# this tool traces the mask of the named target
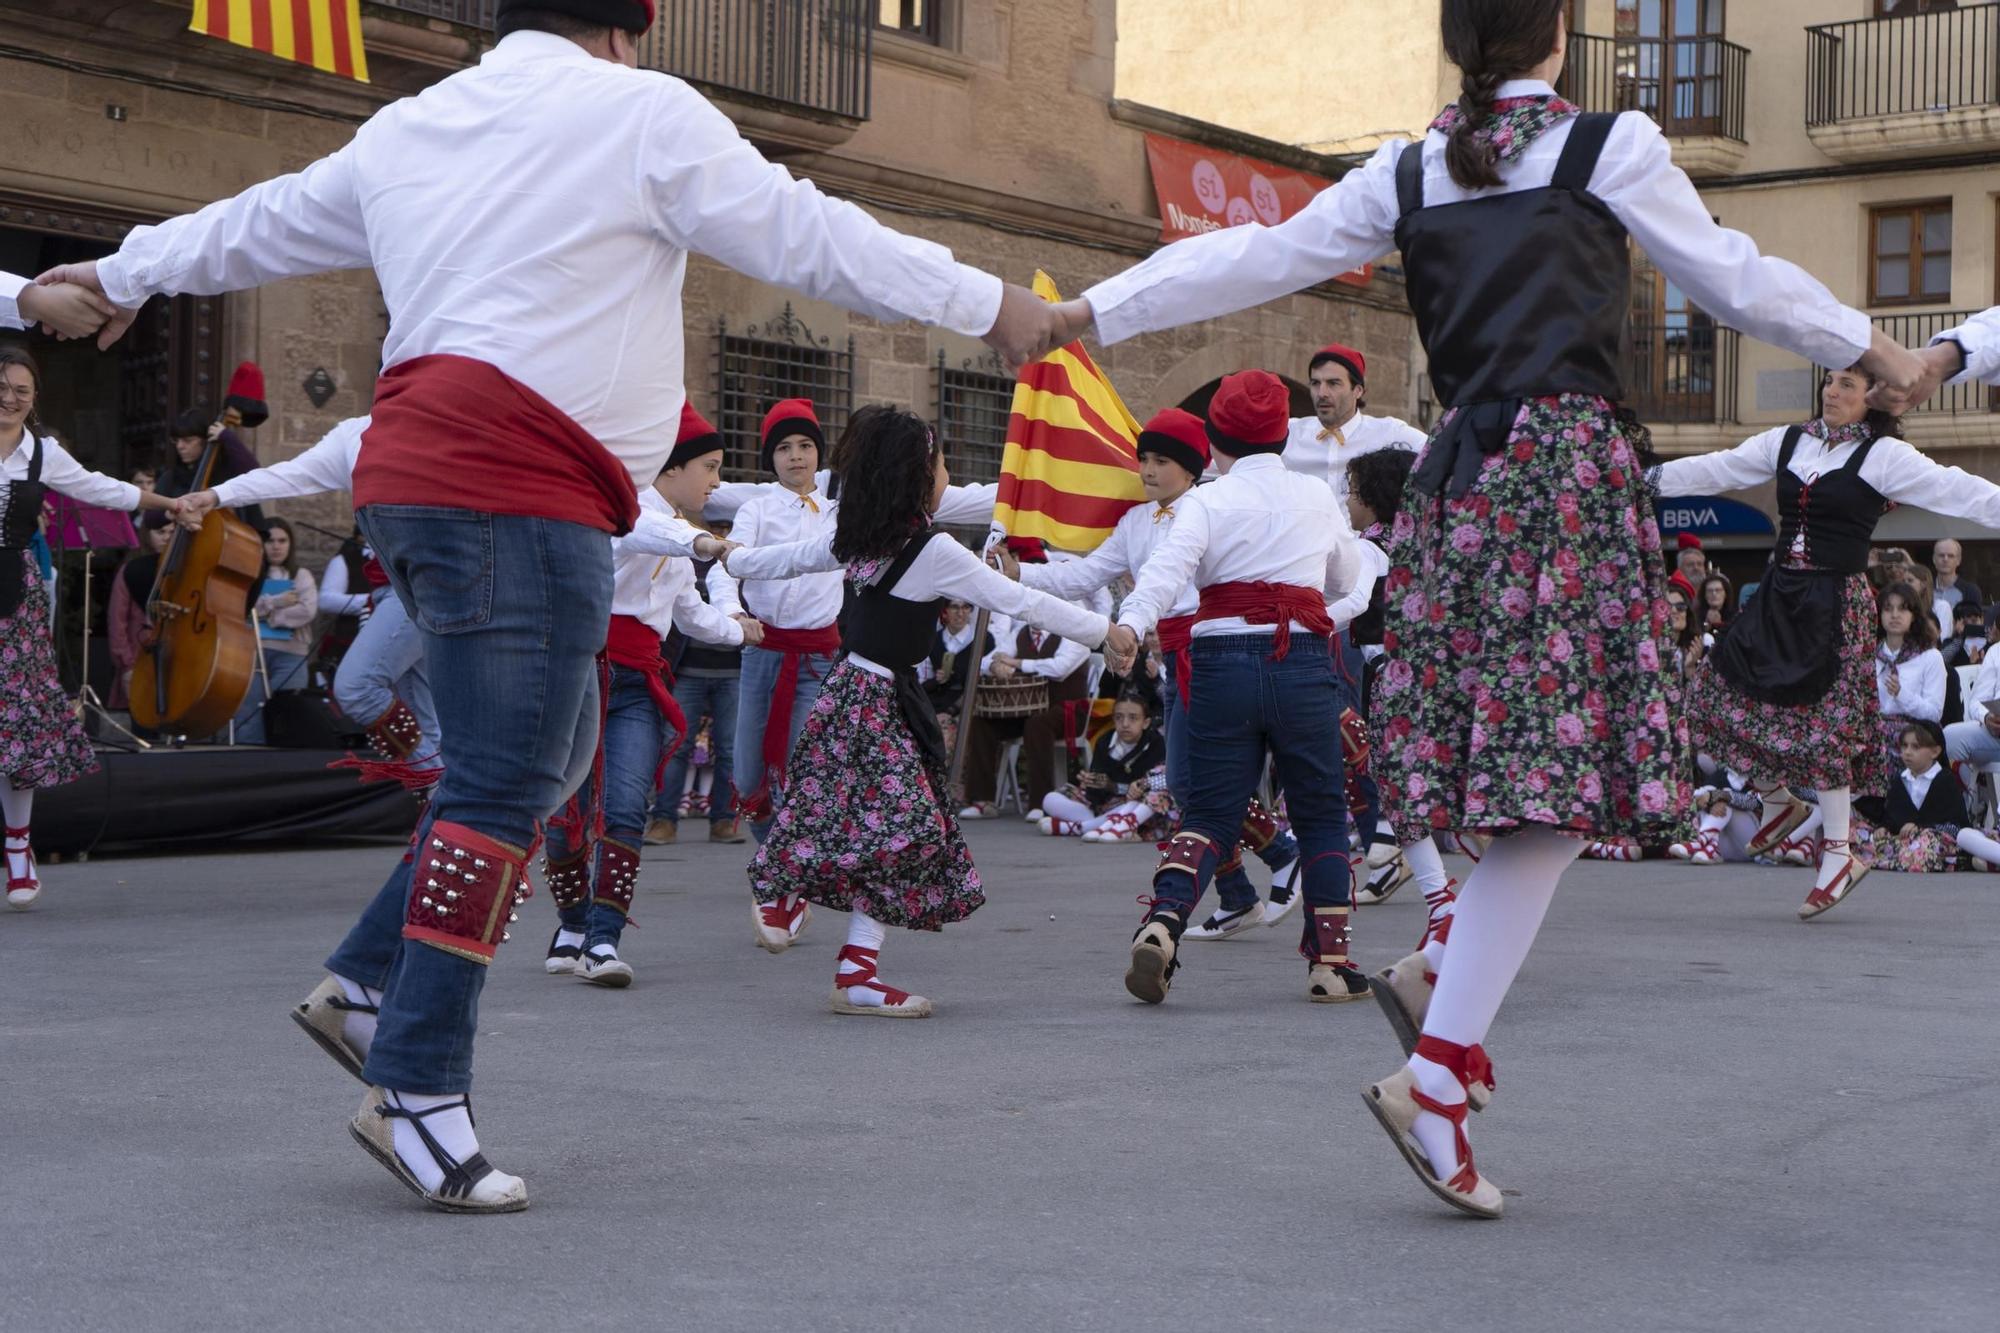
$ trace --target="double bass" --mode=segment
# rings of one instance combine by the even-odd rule
[[[249,611],[263,571],[263,544],[256,531],[225,508],[208,512],[199,530],[180,527],[162,560],[146,607],[155,632],[134,666],[129,692],[133,720],[149,728],[199,736],[221,731],[236,714],[248,692],[256,661],[256,634]],[[220,447],[220,431],[212,431],[199,461],[191,491],[208,489]]]

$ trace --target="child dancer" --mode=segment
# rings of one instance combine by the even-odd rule
[[[1156,1004],[1164,1000],[1179,962],[1177,949],[1193,907],[1238,837],[1242,811],[1272,758],[1298,840],[1307,913],[1300,953],[1308,960],[1308,999],[1323,1003],[1365,998],[1369,984],[1349,961],[1350,891],[1345,797],[1340,775],[1340,720],[1345,693],[1333,666],[1328,601],[1348,595],[1364,572],[1354,536],[1326,481],[1287,470],[1279,456],[1286,441],[1288,392],[1276,375],[1254,369],[1224,377],[1211,402],[1206,430],[1223,475],[1185,501],[1172,534],[1144,565],[1107,644],[1107,665],[1121,673],[1131,670],[1141,639],[1191,582],[1200,593],[1190,640],[1189,788],[1183,800],[1184,821],[1160,858],[1146,917],[1135,934],[1124,985],[1137,999]]]
[[[1883,830],[1864,844],[1859,854],[1874,868],[1918,873],[1956,871],[1961,853],[1977,859],[1986,870],[2000,869],[2000,842],[1971,825],[1956,774],[1942,764],[1945,742],[1942,729],[1932,720],[1905,722],[1900,729],[1899,750],[1903,765],[1885,798]]]
[[[565,816],[549,824],[547,880],[561,923],[549,946],[544,968],[551,975],[576,975],[596,985],[623,989],[635,979],[632,967],[617,952],[637,888],[646,819],[672,749],[685,741],[688,723],[672,694],[671,674],[661,656],[661,639],[676,626],[693,639],[726,647],[756,641],[756,622],[739,622],[701,599],[690,559],[661,553],[657,534],[675,529],[690,546],[699,531],[678,516],[697,512],[720,480],[723,438],[690,404],[685,404],[676,444],[654,485],[640,493],[641,510],[650,517],[633,535],[614,541],[612,610],[600,683],[603,713],[598,762]]]
[[[788,546],[733,550],[724,563],[734,577],[762,580],[840,569],[851,593],[845,620],[842,656],[828,677],[800,738],[787,775],[790,793],[749,867],[758,942],[775,953],[793,938],[761,908],[792,897],[852,914],[847,944],[839,951],[831,1006],[837,1014],[902,1018],[929,1017],[930,1001],[887,985],[878,976],[879,953],[888,925],[930,931],[971,914],[985,899],[952,808],[941,735],[914,667],[927,655],[942,603],[953,596],[1092,646],[1104,640],[1107,619],[1009,581],[930,523],[948,480],[942,450],[920,418],[884,405],[858,410],[843,435],[842,450],[850,459],[834,531]]]
[[[51,634],[48,593],[29,547],[38,532],[45,493],[52,490],[88,504],[119,511],[169,508],[172,501],[81,466],[42,426],[35,409],[40,389],[40,369],[26,351],[0,346],[0,807],[4,807],[7,903],[25,911],[40,895],[40,883],[31,846],[32,801],[36,789],[63,785],[95,771],[97,765],[79,715],[60,684]]]
[[[1100,547],[1078,561],[1023,565],[1003,556],[1003,568],[1031,587],[1074,600],[1105,589],[1120,578],[1136,578],[1147,561],[1172,533],[1177,515],[1212,460],[1210,446],[1202,419],[1178,408],[1167,408],[1149,420],[1136,441],[1142,481],[1149,503],[1129,508]],[[1220,907],[1185,936],[1192,939],[1224,939],[1256,926],[1276,924],[1297,905],[1297,840],[1281,831],[1273,815],[1253,798],[1243,819],[1240,836],[1214,873]],[[1189,638],[1198,604],[1198,592],[1191,583],[1179,591],[1157,626],[1166,679],[1163,685],[1167,782],[1173,801],[1184,809],[1189,789],[1187,723],[1190,671]],[[1246,848],[1264,862],[1273,876],[1270,903],[1263,902],[1241,865]]]
[[[1805,823],[1810,809],[1792,791],[1798,785],[1817,790],[1823,829],[1816,881],[1797,914],[1809,920],[1843,902],[1870,867],[1849,850],[1853,795],[1882,792],[1886,781],[1877,676],[1877,606],[1866,572],[1873,529],[1891,501],[1991,525],[2000,523],[2000,486],[1958,469],[1940,466],[1899,438],[1896,419],[1867,406],[1878,379],[1868,370],[1852,366],[1826,375],[1820,416],[1798,426],[1768,430],[1727,451],[1675,460],[1649,474],[1660,495],[1711,494],[1776,481],[1782,530],[1757,594],[1717,639],[1700,686],[1691,692],[1688,714],[1697,750],[1750,781],[1765,803],[1753,856],[1769,852]],[[1914,594],[1903,594],[1906,605],[1922,605]],[[1879,688],[1888,694],[1889,663]]]
[[[1046,813],[1039,823],[1042,832],[1052,836],[1078,837],[1097,842],[1139,842],[1141,827],[1155,817],[1151,805],[1151,776],[1167,764],[1166,744],[1153,725],[1145,695],[1127,691],[1114,703],[1112,732],[1099,743],[1088,766],[1073,785],[1047,793],[1039,807]]]
[[[1633,239],[1665,275],[1719,320],[1826,364],[1849,365],[1865,355],[1901,389],[1921,377],[1917,361],[1795,266],[1759,256],[1750,238],[1718,228],[1648,116],[1583,116],[1553,93],[1566,49],[1565,0],[1441,0],[1443,49],[1461,67],[1462,95],[1415,145],[1392,141],[1285,224],[1215,231],[1171,245],[1062,308],[1066,334],[1097,327],[1106,343],[1274,300],[1399,245],[1431,375],[1447,411],[1421,457],[1391,541],[1391,594],[1378,706],[1388,715],[1380,780],[1401,837],[1450,828],[1498,835],[1461,891],[1444,968],[1410,1066],[1369,1090],[1368,1102],[1422,1183],[1456,1208],[1497,1217],[1502,1195],[1473,1168],[1463,1132],[1465,1084],[1486,1070],[1481,1044],[1581,838],[1651,834],[1685,819],[1688,793],[1672,682],[1662,671],[1665,610],[1651,502],[1635,485],[1639,461],[1614,413]]]

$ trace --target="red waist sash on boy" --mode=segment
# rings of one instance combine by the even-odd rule
[[[378,378],[371,420],[353,475],[353,501],[357,508],[373,504],[430,505],[573,522],[619,535],[629,532],[638,514],[637,494],[627,468],[604,445],[546,399],[488,363],[461,356],[440,354],[413,358],[390,367]]]
[[[755,791],[738,798],[754,821],[768,816],[771,789],[781,779],[788,755],[790,726],[799,676],[805,656],[831,656],[839,651],[841,638],[837,623],[811,629],[786,629],[763,623],[761,648],[784,654],[767,711],[762,745],[763,775]]]
[[[1240,618],[1253,625],[1274,625],[1272,660],[1283,660],[1290,650],[1291,624],[1295,621],[1322,639],[1330,638],[1334,630],[1321,590],[1288,584],[1247,581],[1212,584],[1201,589],[1197,621]]]
[[[1166,617],[1159,621],[1156,629],[1163,652],[1178,654],[1175,670],[1175,684],[1183,708],[1189,707],[1192,673],[1190,649],[1192,628],[1200,617],[1196,615]]]
[[[605,730],[610,705],[612,665],[642,672],[651,700],[675,732],[675,740],[661,751],[649,790],[658,793],[669,761],[687,737],[686,717],[671,693],[673,676],[661,653],[660,633],[635,616],[613,614],[608,625],[605,648],[598,654],[600,717],[587,809],[584,803],[584,790],[577,791],[550,822],[566,836],[568,854],[583,852],[604,836]]]

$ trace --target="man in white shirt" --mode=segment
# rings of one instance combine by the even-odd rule
[[[1360,351],[1340,344],[1331,344],[1312,354],[1307,378],[1316,415],[1290,419],[1283,460],[1288,468],[1326,480],[1343,504],[1347,493],[1347,464],[1351,459],[1385,448],[1419,451],[1427,440],[1424,432],[1396,418],[1363,415],[1366,398],[1366,359]]]
[[[684,397],[682,287],[689,253],[698,251],[743,273],[883,319],[913,319],[985,338],[1014,363],[1052,343],[1059,320],[1033,295],[956,262],[944,247],[901,235],[761,158],[717,109],[681,80],[636,68],[655,0],[498,0],[495,45],[478,63],[376,113],[340,151],[194,214],[132,231],[114,256],[43,275],[95,289],[123,310],[104,332],[113,337],[154,293],[218,293],[336,269],[373,267],[391,322],[354,495],[361,524],[421,629],[443,730],[446,774],[418,844],[329,963],[330,976],[301,1012],[342,1018],[328,1052],[372,1086],[350,1130],[381,1164],[438,1208],[510,1212],[526,1206],[526,1187],[480,1154],[468,1101],[478,993],[524,882],[529,846],[563,796],[573,757],[594,751],[594,661],[610,620],[613,534],[626,530],[672,449]]]
[[[1947,761],[1956,768],[1967,791],[1977,790],[1977,766],[2000,763],[2000,651],[1989,649],[1963,699],[1965,720],[1944,728]]]
[[[1200,594],[1189,649],[1193,662],[1189,718],[1190,787],[1182,821],[1153,878],[1153,906],[1134,938],[1126,989],[1148,1004],[1163,1001],[1178,963],[1177,946],[1192,910],[1239,833],[1243,810],[1272,756],[1300,850],[1306,919],[1300,952],[1308,959],[1308,999],[1321,1004],[1366,998],[1369,984],[1348,956],[1350,893],[1346,802],[1341,770],[1340,716],[1346,699],[1332,662],[1330,602],[1347,596],[1363,568],[1346,513],[1323,480],[1294,474],[1276,457],[1284,448],[1286,389],[1276,376],[1255,369],[1226,377],[1209,406],[1208,433],[1224,475],[1195,492],[1176,517],[1174,532],[1145,565],[1106,643],[1107,662],[1115,670],[1129,670],[1139,643],[1191,581]]]

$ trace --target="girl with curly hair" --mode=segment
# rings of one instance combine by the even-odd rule
[[[1107,636],[1107,618],[1008,580],[932,523],[949,481],[942,449],[923,420],[891,406],[868,406],[854,415],[836,451],[850,460],[832,532],[792,544],[731,550],[724,567],[733,578],[775,579],[836,570],[843,572],[847,600],[841,649],[791,755],[783,797],[771,829],[749,866],[756,941],[770,952],[783,952],[798,934],[788,923],[807,914],[806,902],[852,914],[846,945],[839,951],[831,1004],[837,1014],[907,1018],[929,1017],[931,1001],[882,983],[876,970],[887,926],[931,931],[968,916],[984,902],[980,881],[952,809],[941,730],[915,668],[927,655],[942,606],[951,598],[987,608],[1075,641],[1097,646]]]

